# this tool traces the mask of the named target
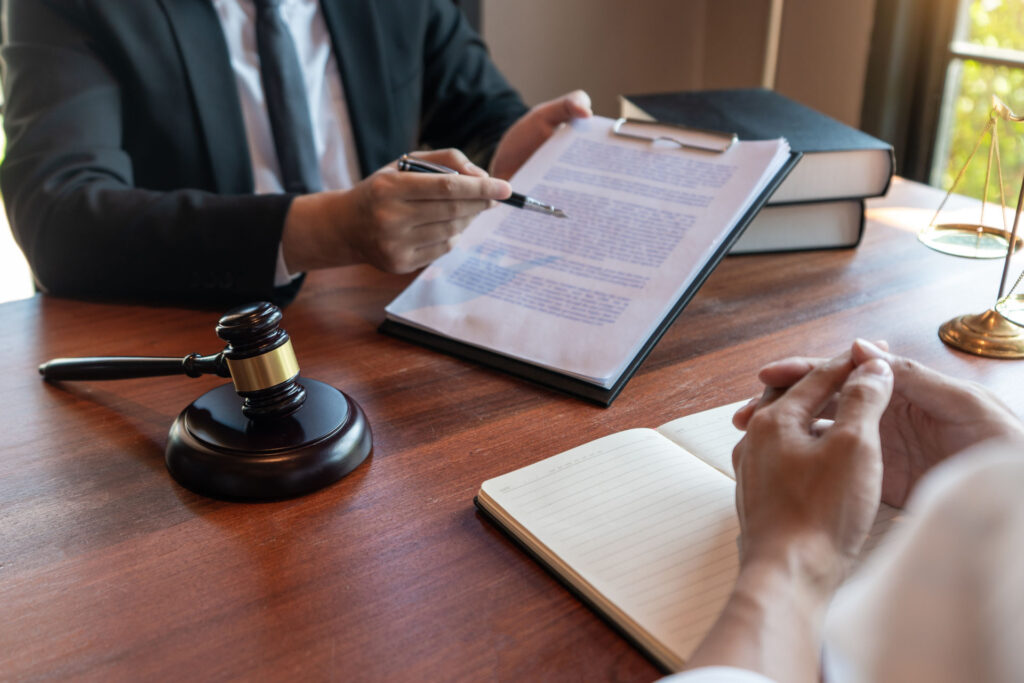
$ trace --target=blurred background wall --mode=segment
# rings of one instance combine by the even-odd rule
[[[539,102],[578,87],[590,92],[597,113],[613,117],[618,112],[617,95],[689,89],[757,86],[762,84],[771,6],[770,0],[480,0],[480,27],[497,63],[530,103]],[[875,0],[784,0],[774,85],[782,93],[854,126],[859,123]]]

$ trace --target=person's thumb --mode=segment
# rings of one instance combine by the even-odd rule
[[[876,433],[882,416],[887,407],[893,391],[893,370],[883,359],[875,358],[858,365],[849,376],[839,391],[835,419],[836,425],[842,425],[860,432],[868,428]]]
[[[589,96],[585,91],[577,90],[536,106],[534,111],[550,126],[556,126],[561,123],[567,122],[574,118],[585,118],[592,115],[591,101]]]

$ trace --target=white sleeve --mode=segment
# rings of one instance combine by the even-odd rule
[[[1024,443],[987,443],[960,453],[924,476],[910,500],[908,520],[889,534],[852,579],[837,593],[826,619],[824,661],[825,678],[829,683],[915,681],[938,683],[957,681],[1018,681],[1024,669],[1024,545]]]
[[[658,683],[775,683],[775,681],[760,674],[749,670],[734,667],[716,666],[703,667],[670,675],[664,678],[660,679]]]
[[[283,254],[283,243],[279,247],[274,282],[274,286],[278,287],[290,284],[299,274],[293,274],[289,272]]]

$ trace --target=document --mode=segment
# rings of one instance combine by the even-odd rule
[[[452,251],[432,264],[386,308],[388,319],[604,387],[614,383],[678,300],[702,279],[724,253],[723,242],[733,238],[739,222],[790,158],[785,139],[737,143],[724,153],[697,151],[614,135],[612,119],[596,117],[573,122],[557,131],[511,180],[516,190],[564,210],[569,218],[561,219],[501,205],[485,212],[470,225]]]
[[[714,623],[729,597],[739,570],[738,538],[741,531],[735,509],[735,480],[730,453],[743,434],[731,425],[731,417],[745,400],[677,419],[654,429],[633,429],[609,435],[483,483],[475,501],[478,507],[658,663],[671,672],[680,669]],[[899,510],[882,504],[862,556],[881,539],[898,518]]]

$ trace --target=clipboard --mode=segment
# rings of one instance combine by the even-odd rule
[[[682,148],[722,154],[740,140],[738,134],[648,120],[620,117],[613,123],[612,132],[615,136],[638,140],[643,140],[653,143],[670,143]],[[658,128],[674,130],[672,135],[656,134]]]
[[[699,270],[691,284],[676,301],[610,387],[598,385],[445,336],[387,318],[377,329],[381,333],[504,372],[544,387],[605,407],[610,406],[662,337],[739,238],[750,223],[802,157],[802,153],[791,151],[790,156],[720,243],[712,255]],[[729,143],[730,134],[706,131],[720,140],[719,146]],[[643,139],[651,141],[664,141],[664,136],[646,135]],[[625,122],[616,135],[638,138],[632,131],[621,132]],[[710,153],[719,153],[725,149],[703,149]],[[645,127],[653,125],[647,122],[640,122]],[[696,129],[679,128],[684,131],[692,131]],[[683,145],[677,140],[669,140],[673,143]]]

